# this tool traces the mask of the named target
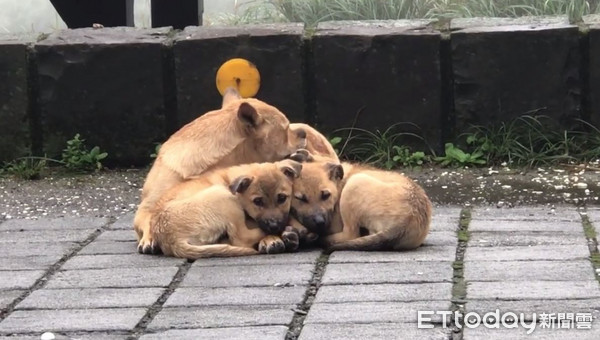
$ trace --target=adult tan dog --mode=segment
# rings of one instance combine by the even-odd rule
[[[165,255],[191,259],[199,258],[253,255],[270,251],[261,247],[274,247],[279,240],[285,244],[279,251],[284,251],[288,236],[297,247],[297,234],[285,229],[288,223],[293,181],[301,173],[302,165],[292,160],[285,160],[277,163],[255,163],[214,170],[179,184],[167,192],[157,204],[157,210],[151,221],[151,232]],[[269,239],[268,235],[281,235],[281,239],[276,236]]]
[[[340,250],[407,250],[419,247],[423,242],[429,232],[432,212],[432,205],[424,190],[412,180],[398,173],[349,163],[311,162],[311,156],[307,157],[298,152],[291,158],[310,162],[304,164],[302,173],[294,183],[294,197],[291,210],[292,215],[309,230],[322,235],[326,235],[324,245],[329,251]]]
[[[276,108],[254,98],[241,99],[235,90],[225,93],[222,108],[206,113],[183,127],[175,133],[163,144],[143,186],[141,201],[134,219],[134,226],[138,239],[138,252],[143,253],[157,253],[159,249],[150,230],[150,219],[156,203],[167,190],[193,176],[201,174],[207,170],[249,163],[278,161],[298,149],[306,146],[306,132],[301,129],[290,130],[288,118]]]

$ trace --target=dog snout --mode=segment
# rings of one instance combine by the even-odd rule
[[[317,215],[313,216],[313,223],[316,227],[320,229],[325,228],[326,224],[326,220],[325,216],[321,215]]]
[[[270,234],[278,234],[282,232],[285,226],[282,220],[272,218],[270,219],[263,219],[259,221],[259,227],[264,231]]]
[[[323,232],[328,226],[329,222],[327,216],[323,214],[319,213],[318,214],[314,214],[309,216],[309,217],[304,219],[305,222],[305,226],[310,230],[317,233]]]

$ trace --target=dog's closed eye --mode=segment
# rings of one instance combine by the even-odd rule
[[[306,196],[307,195],[301,194],[297,195],[295,195],[295,198],[300,201],[304,203],[308,203],[308,200]]]

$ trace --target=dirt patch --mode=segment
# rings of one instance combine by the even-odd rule
[[[557,168],[541,168],[524,170],[502,167],[498,168],[478,168],[460,169],[426,168],[419,170],[404,170],[406,174],[420,183],[436,205],[479,205],[512,206],[538,204],[559,204],[563,203],[580,205],[597,203],[600,195],[600,171],[580,170]],[[109,170],[97,174],[71,175],[55,172],[40,180],[28,181],[7,177],[0,178],[0,219],[75,216],[118,216],[136,209],[147,169]]]

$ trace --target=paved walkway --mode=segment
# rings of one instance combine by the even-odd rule
[[[337,252],[327,257],[318,251],[239,258],[199,260],[195,262],[136,254],[131,214],[119,219],[77,218],[26,220],[7,220],[0,224],[0,339],[39,339],[43,332],[53,332],[57,339],[261,339],[459,339],[600,339],[600,284],[597,279],[600,264],[594,228],[600,226],[600,210],[582,210],[566,206],[553,209],[546,207],[527,207],[515,209],[436,207],[431,233],[424,246],[413,252],[391,253]],[[482,325],[474,328],[458,327],[450,317],[443,323],[444,310],[481,315],[500,309],[497,318],[503,319],[505,312],[523,312],[526,325],[535,317],[538,325],[532,335],[526,336],[526,327],[490,329]],[[418,328],[418,310],[423,313],[422,325],[432,325],[431,329]],[[543,327],[556,320],[555,329]],[[458,316],[459,325],[465,320]]]

